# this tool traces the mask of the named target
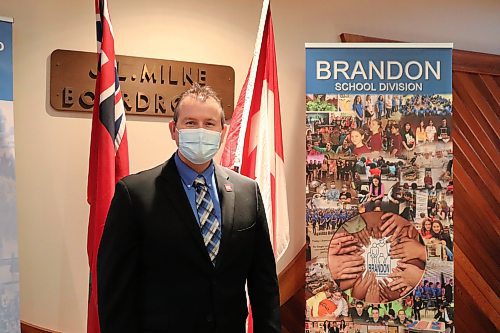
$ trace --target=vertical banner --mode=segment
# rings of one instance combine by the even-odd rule
[[[20,331],[19,310],[19,280],[16,213],[15,161],[14,146],[13,86],[12,47],[12,20],[0,17],[0,332],[11,333]]]
[[[453,332],[454,297],[453,292],[453,184],[451,128],[452,102],[452,44],[306,44],[306,242],[307,246],[306,277],[306,333],[350,332],[355,333],[393,333],[411,331]]]

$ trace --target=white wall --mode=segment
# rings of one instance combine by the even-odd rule
[[[38,325],[65,332],[85,332],[88,273],[86,253],[86,232],[88,209],[85,199],[90,127],[90,116],[55,112],[48,103],[48,73],[50,53],[56,48],[95,51],[95,29],[93,1],[33,0],[1,0],[0,16],[14,17],[14,74],[16,159],[21,286],[21,319]],[[500,54],[500,2],[495,0],[395,1],[383,0],[375,2],[369,0],[351,1],[314,0],[306,1],[274,0],[272,4],[278,60],[288,193],[291,223],[291,243],[288,251],[278,266],[281,271],[304,244],[304,137],[304,42],[337,42],[339,33],[346,32],[416,42],[454,42],[456,48]],[[182,1],[164,0],[110,0],[110,10],[116,36],[117,54],[229,65],[236,70],[236,97],[240,90],[251,59],[262,2],[255,0]],[[161,163],[175,150],[169,138],[165,119],[128,117],[130,166],[133,172]]]

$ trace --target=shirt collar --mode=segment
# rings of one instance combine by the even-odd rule
[[[174,157],[176,166],[183,183],[189,188],[191,188],[195,179],[201,174],[205,179],[207,186],[210,187],[212,186],[212,178],[214,174],[214,170],[215,168],[212,160],[207,169],[203,173],[199,174],[182,161],[179,156],[177,151]]]

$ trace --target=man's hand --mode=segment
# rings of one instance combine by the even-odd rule
[[[423,271],[414,265],[404,263],[400,261],[398,264],[398,269],[394,271],[388,276],[394,280],[389,283],[390,290],[394,291],[399,289],[403,289],[399,296],[403,296],[412,290],[418,283],[422,277]]]
[[[407,235],[409,238],[418,240],[418,236],[419,234],[417,229],[413,226],[409,226],[408,228],[407,226]]]
[[[389,281],[386,279],[382,280],[384,281],[379,281],[380,294],[381,298],[384,302],[388,302],[399,298],[400,296],[400,291],[396,290],[397,291],[393,291],[388,287]]]
[[[334,280],[353,279],[357,278],[365,269],[365,262],[364,258],[359,255],[335,255],[329,254],[328,261],[329,268],[332,276]]]
[[[361,300],[362,300],[366,297],[367,291],[369,287],[371,284],[376,282],[375,275],[375,273],[370,271],[366,273],[364,277],[357,279],[351,291],[351,296],[356,299]]]
[[[357,241],[353,236],[345,232],[335,233],[330,243],[329,250],[329,254],[338,255],[349,254],[357,251],[361,249]]]
[[[380,226],[377,225],[374,227],[369,228],[369,232],[372,237],[376,239],[381,239],[383,237],[382,234],[382,229],[381,231]]]
[[[356,237],[360,244],[361,244],[367,247],[368,246],[370,245],[370,234],[367,228],[365,228],[360,231],[352,234],[355,238]]]
[[[365,302],[370,303],[379,303],[380,301],[380,291],[378,283],[375,280],[375,282],[369,285],[366,295],[365,300]]]
[[[395,244],[391,243],[390,255],[392,258],[401,259],[401,261],[406,262],[412,259],[418,259],[425,262],[426,260],[426,253],[425,246],[419,243],[416,239],[405,238],[403,239],[397,239]]]
[[[396,214],[392,213],[386,213],[382,215],[381,220],[383,221],[380,226],[380,228],[382,231],[382,237],[386,237],[391,234],[392,234],[388,241],[392,242],[395,239],[399,237],[405,227],[410,227],[411,223],[402,217]]]

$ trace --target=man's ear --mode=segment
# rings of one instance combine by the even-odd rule
[[[171,139],[175,141],[175,124],[174,120],[173,120],[169,122],[169,128],[171,136]]]
[[[225,125],[224,123],[223,128],[221,132],[221,138],[220,145],[221,147],[223,143],[224,143],[227,130],[229,126],[226,123]]]

